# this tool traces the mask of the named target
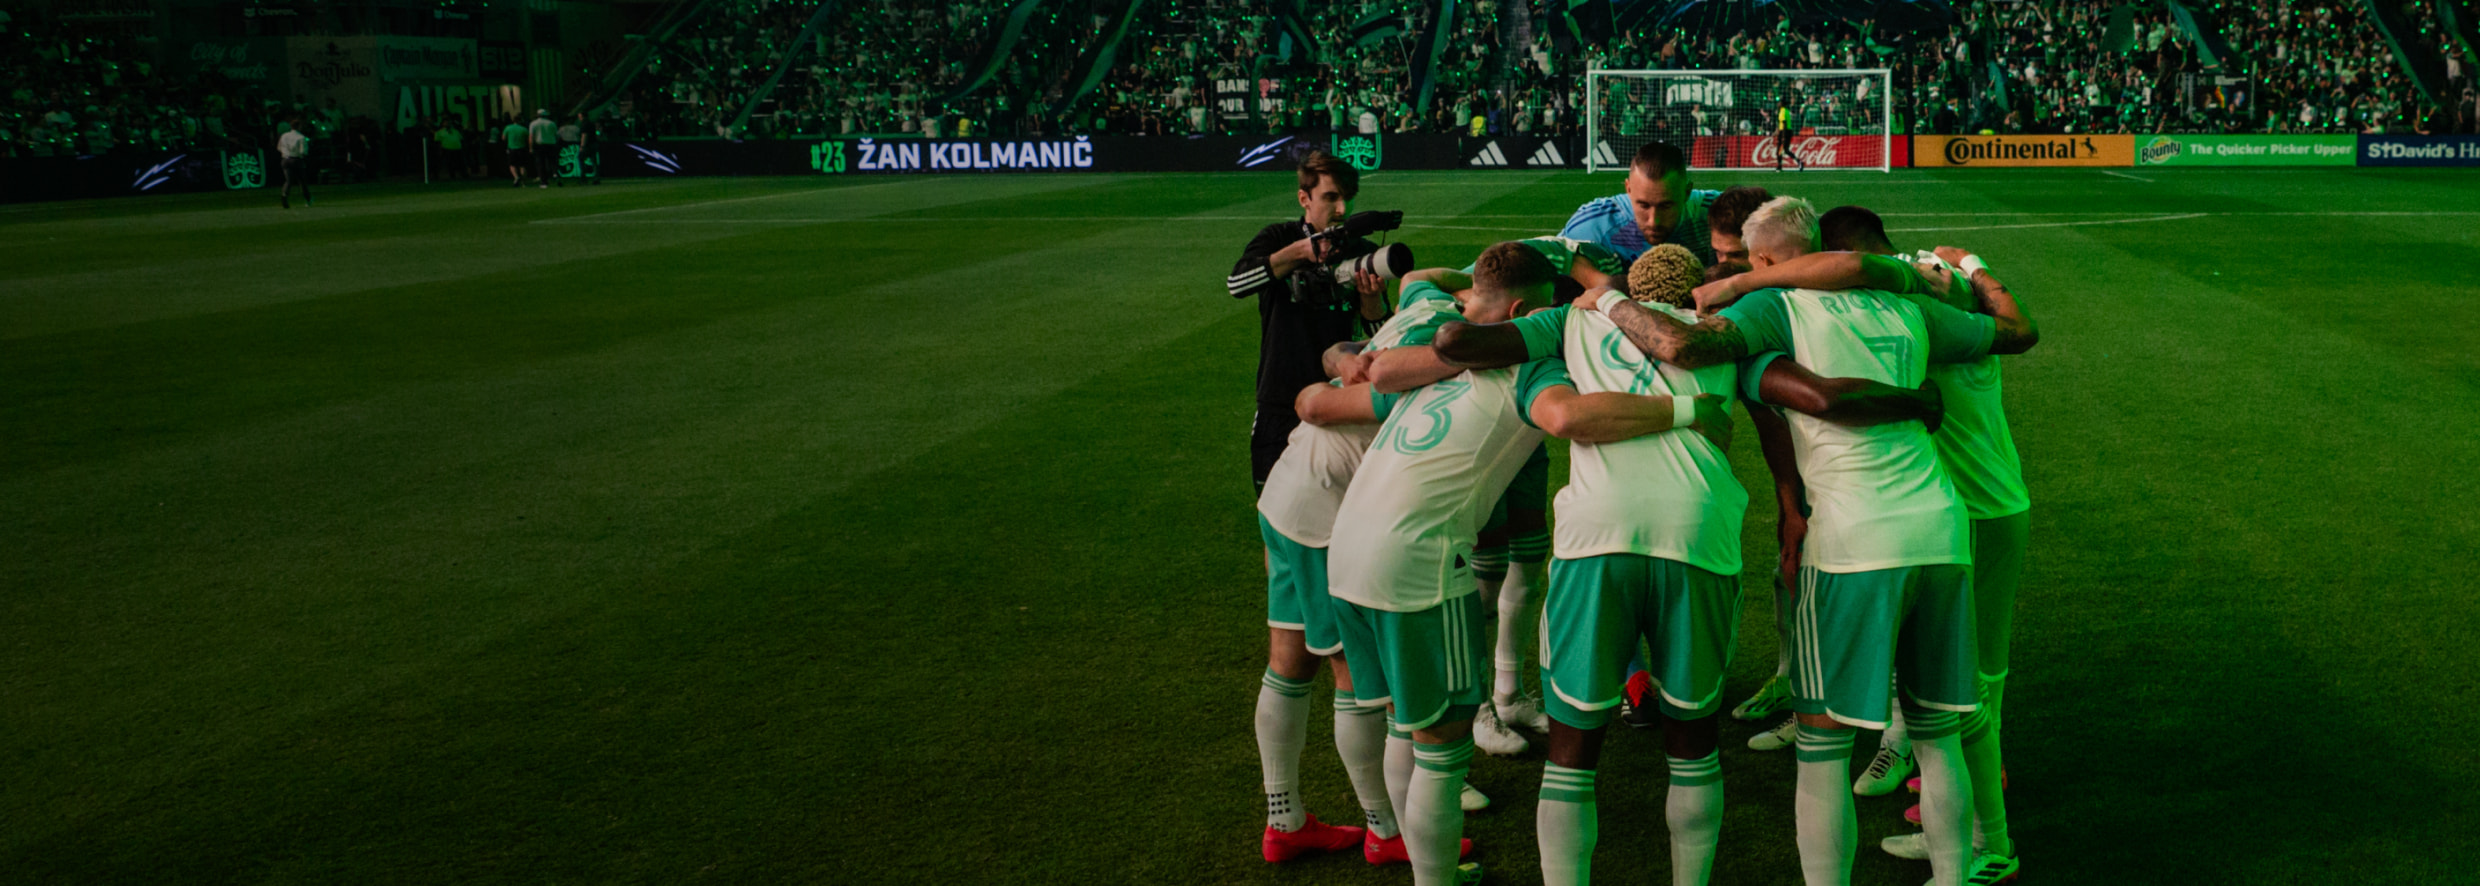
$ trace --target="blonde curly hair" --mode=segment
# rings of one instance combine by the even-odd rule
[[[1627,277],[1629,296],[1641,302],[1657,302],[1681,308],[1693,308],[1692,290],[1704,280],[1703,267],[1691,252],[1683,246],[1668,243],[1658,245],[1642,254],[1629,268]]]

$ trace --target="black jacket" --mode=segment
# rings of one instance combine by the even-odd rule
[[[1293,400],[1303,387],[1327,379],[1321,364],[1322,353],[1333,344],[1360,337],[1367,325],[1360,320],[1357,294],[1348,284],[1336,288],[1331,299],[1296,300],[1291,284],[1272,275],[1268,257],[1314,232],[1306,222],[1295,219],[1266,226],[1250,241],[1227,281],[1227,289],[1234,298],[1258,297],[1261,318],[1261,340],[1256,399],[1265,406],[1280,405],[1282,414],[1289,414]],[[1369,243],[1355,239],[1343,244],[1348,249],[1368,248]]]

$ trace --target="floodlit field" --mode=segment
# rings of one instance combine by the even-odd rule
[[[262,194],[0,208],[0,882],[1409,883],[1409,871],[1338,857],[1266,865],[1251,710],[1264,662],[1263,581],[1246,464],[1258,314],[1222,293],[1222,276],[1256,227],[1296,213],[1289,174],[668,181],[547,190],[478,186],[323,188],[316,208],[281,211]],[[1699,175],[1884,212],[1898,246],[1964,245],[1983,252],[2043,325],[2041,347],[2008,363],[2009,405],[2036,506],[2006,713],[2012,820],[2028,883],[2468,883],[2480,861],[2480,643],[2480,176],[2350,169]],[[1355,208],[1402,209],[1423,264],[1463,264],[1491,241],[1553,231],[1580,201],[1618,190],[1615,174],[1374,173]],[[1755,723],[1723,729],[1728,806],[1715,883],[1796,883],[1789,754],[1746,751]],[[1630,731],[1606,750],[1596,871],[1607,882],[1668,882],[1659,742]],[[1471,778],[1498,802],[1467,825],[1495,882],[1533,882],[1539,757],[1477,760]],[[1878,853],[1909,798],[1861,799],[1858,883],[1912,886],[1928,869]],[[1302,779],[1311,813],[1357,820],[1324,714],[1313,717]],[[1735,703],[1772,670],[1771,600],[1754,572],[1728,697]],[[1749,562],[1774,557],[1770,504],[1746,522]],[[1753,491],[1770,483],[1744,428],[1733,461]]]

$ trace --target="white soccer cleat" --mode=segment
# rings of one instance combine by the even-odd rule
[[[1888,854],[1895,857],[1912,860],[1926,860],[1929,855],[1924,833],[1916,832],[1887,837],[1881,840],[1881,848]]]
[[[1487,753],[1498,756],[1513,756],[1529,750],[1530,744],[1524,737],[1510,729],[1500,721],[1494,704],[1483,704],[1478,709],[1472,728],[1474,746]]]
[[[1731,714],[1733,718],[1745,721],[1763,720],[1779,712],[1789,711],[1792,701],[1790,681],[1780,675],[1769,678],[1754,695],[1734,708]]]
[[[1505,703],[1497,704],[1500,722],[1505,725],[1521,727],[1546,734],[1549,729],[1549,719],[1544,710],[1540,696],[1531,694],[1517,696]]]
[[[1463,784],[1459,802],[1461,810],[1468,813],[1480,811],[1489,808],[1492,801],[1488,796],[1467,782]]]
[[[1914,759],[1908,747],[1899,752],[1890,747],[1881,746],[1863,774],[1854,781],[1853,790],[1856,795],[1873,797],[1889,794],[1899,789],[1915,767]]]
[[[1779,725],[1752,737],[1747,745],[1751,750],[1764,751],[1772,751],[1787,748],[1795,744],[1798,731],[1798,722],[1795,716],[1786,718]]]

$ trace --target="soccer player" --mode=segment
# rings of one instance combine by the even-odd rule
[[[2028,493],[2002,404],[2001,373],[1996,356],[1970,362],[1932,365],[1927,374],[1946,392],[1946,422],[1931,439],[1970,516],[1980,707],[1964,719],[1961,748],[1972,785],[1976,851],[1967,883],[1994,883],[2015,875],[2020,865],[2007,825],[2000,739],[2004,685],[2008,674],[2013,612],[2028,540]],[[1843,206],[1827,212],[1820,220],[1826,248],[1879,255],[1896,254],[1878,215],[1860,206]],[[1976,258],[1949,246],[1934,251],[1935,260],[1967,267],[1971,290],[1950,289],[1946,301],[1962,309],[1976,308],[1980,292],[2004,288]],[[1869,774],[1908,768],[1888,761],[1890,757],[1908,762],[1910,750],[1897,722],[1890,728]],[[1927,857],[1926,840],[1920,833],[1886,838],[1880,846],[1894,856],[1918,859]],[[1889,792],[1901,773],[1854,789],[1864,795]]]
[[[1399,395],[1378,392],[1364,379],[1381,354],[1404,347],[1378,367],[1383,378],[1408,387],[1458,371],[1445,367],[1419,375],[1429,337],[1455,310],[1455,300],[1435,286],[1418,282],[1406,287],[1401,307],[1369,341],[1339,343],[1323,354],[1322,365],[1335,382],[1309,385],[1299,392],[1291,408],[1301,419],[1282,454],[1271,467],[1257,506],[1269,573],[1269,665],[1262,681],[1255,718],[1269,819],[1261,847],[1270,863],[1362,843],[1365,858],[1373,864],[1404,861],[1405,853],[1384,768],[1389,749],[1398,751],[1408,781],[1411,756],[1410,735],[1390,736],[1383,720],[1384,697],[1363,704],[1352,683],[1327,588],[1327,548],[1337,511],[1372,437]],[[1306,813],[1297,795],[1299,756],[1306,739],[1309,687],[1322,656],[1333,661],[1336,678],[1335,731],[1337,748],[1363,810],[1366,829],[1325,825]],[[1487,799],[1474,789],[1459,804],[1469,809],[1486,806]]]
[[[1413,733],[1417,765],[1399,809],[1416,884],[1443,884],[1479,875],[1476,867],[1456,868],[1463,817],[1456,800],[1471,760],[1471,720],[1486,696],[1482,688],[1481,619],[1470,603],[1478,590],[1467,558],[1489,503],[1503,493],[1533,446],[1549,431],[1578,439],[1619,439],[1693,423],[1679,421],[1670,398],[1578,394],[1555,358],[1504,369],[1462,371],[1409,393],[1389,414],[1340,507],[1331,544],[1330,591],[1343,610],[1339,623],[1362,702],[1382,694],[1391,704],[1396,727]],[[1512,242],[1493,245],[1477,261],[1458,319],[1497,323],[1552,301],[1554,269],[1540,253]],[[1459,273],[1440,269],[1417,278],[1461,290]]]
[[[1971,812],[1960,750],[1960,716],[1977,708],[1968,517],[1922,426],[1906,423],[1851,428],[1796,414],[1789,417],[1811,514],[1803,547],[1795,627],[1798,663],[1793,672],[1799,762],[1795,805],[1802,869],[1810,886],[1848,883],[1856,832],[1848,783],[1853,727],[1885,728],[1895,675],[1923,777],[1923,827],[1936,884],[1961,884],[1968,860],[1961,828]],[[1696,368],[1772,350],[1820,375],[1872,378],[1902,388],[1922,383],[1930,362],[1972,362],[1992,353],[2019,353],[2037,343],[2037,331],[2008,296],[1992,294],[1989,317],[1884,292],[1763,289],[1692,323],[1620,303],[1611,318],[1633,343],[1663,361]],[[1804,200],[1780,197],[1760,208],[1744,227],[1756,272],[1819,250],[1816,214]],[[1707,286],[1729,289],[1764,281],[1744,275]],[[1865,258],[1843,254],[1830,260],[1865,267]],[[1699,305],[1718,303],[1700,287]]]
[[[1662,142],[1649,142],[1634,152],[1622,194],[1590,201],[1580,206],[1560,232],[1560,236],[1603,246],[1630,263],[1654,244],[1673,243],[1688,248],[1704,266],[1714,263],[1707,223],[1707,209],[1719,192],[1691,190],[1687,178],[1687,161],[1678,148]]]
[[[1580,883],[1587,880],[1596,833],[1595,772],[1608,710],[1622,698],[1622,666],[1643,639],[1655,650],[1664,740],[1672,773],[1667,804],[1675,884],[1705,883],[1718,839],[1722,801],[1717,747],[1720,682],[1731,655],[1739,606],[1739,527],[1748,500],[1726,462],[1727,441],[1698,442],[1673,433],[1613,442],[1578,442],[1571,450],[1571,484],[1559,496],[1558,546],[1544,626],[1544,672],[1553,700],[1550,755],[1537,814],[1545,883]],[[1441,332],[1440,352],[1451,360],[1486,366],[1512,364],[1534,354],[1561,353],[1582,392],[1619,391],[1708,398],[1719,414],[1706,423],[1727,427],[1726,401],[1712,395],[1740,388],[1730,363],[1690,371],[1645,358],[1604,316],[1572,305],[1490,328],[1451,324]],[[1870,422],[1935,417],[1935,395],[1859,380],[1791,381],[1818,392],[1809,409]],[[1689,292],[1703,274],[1687,250],[1666,244],[1647,251],[1630,269],[1628,293],[1641,305],[1691,323]]]

